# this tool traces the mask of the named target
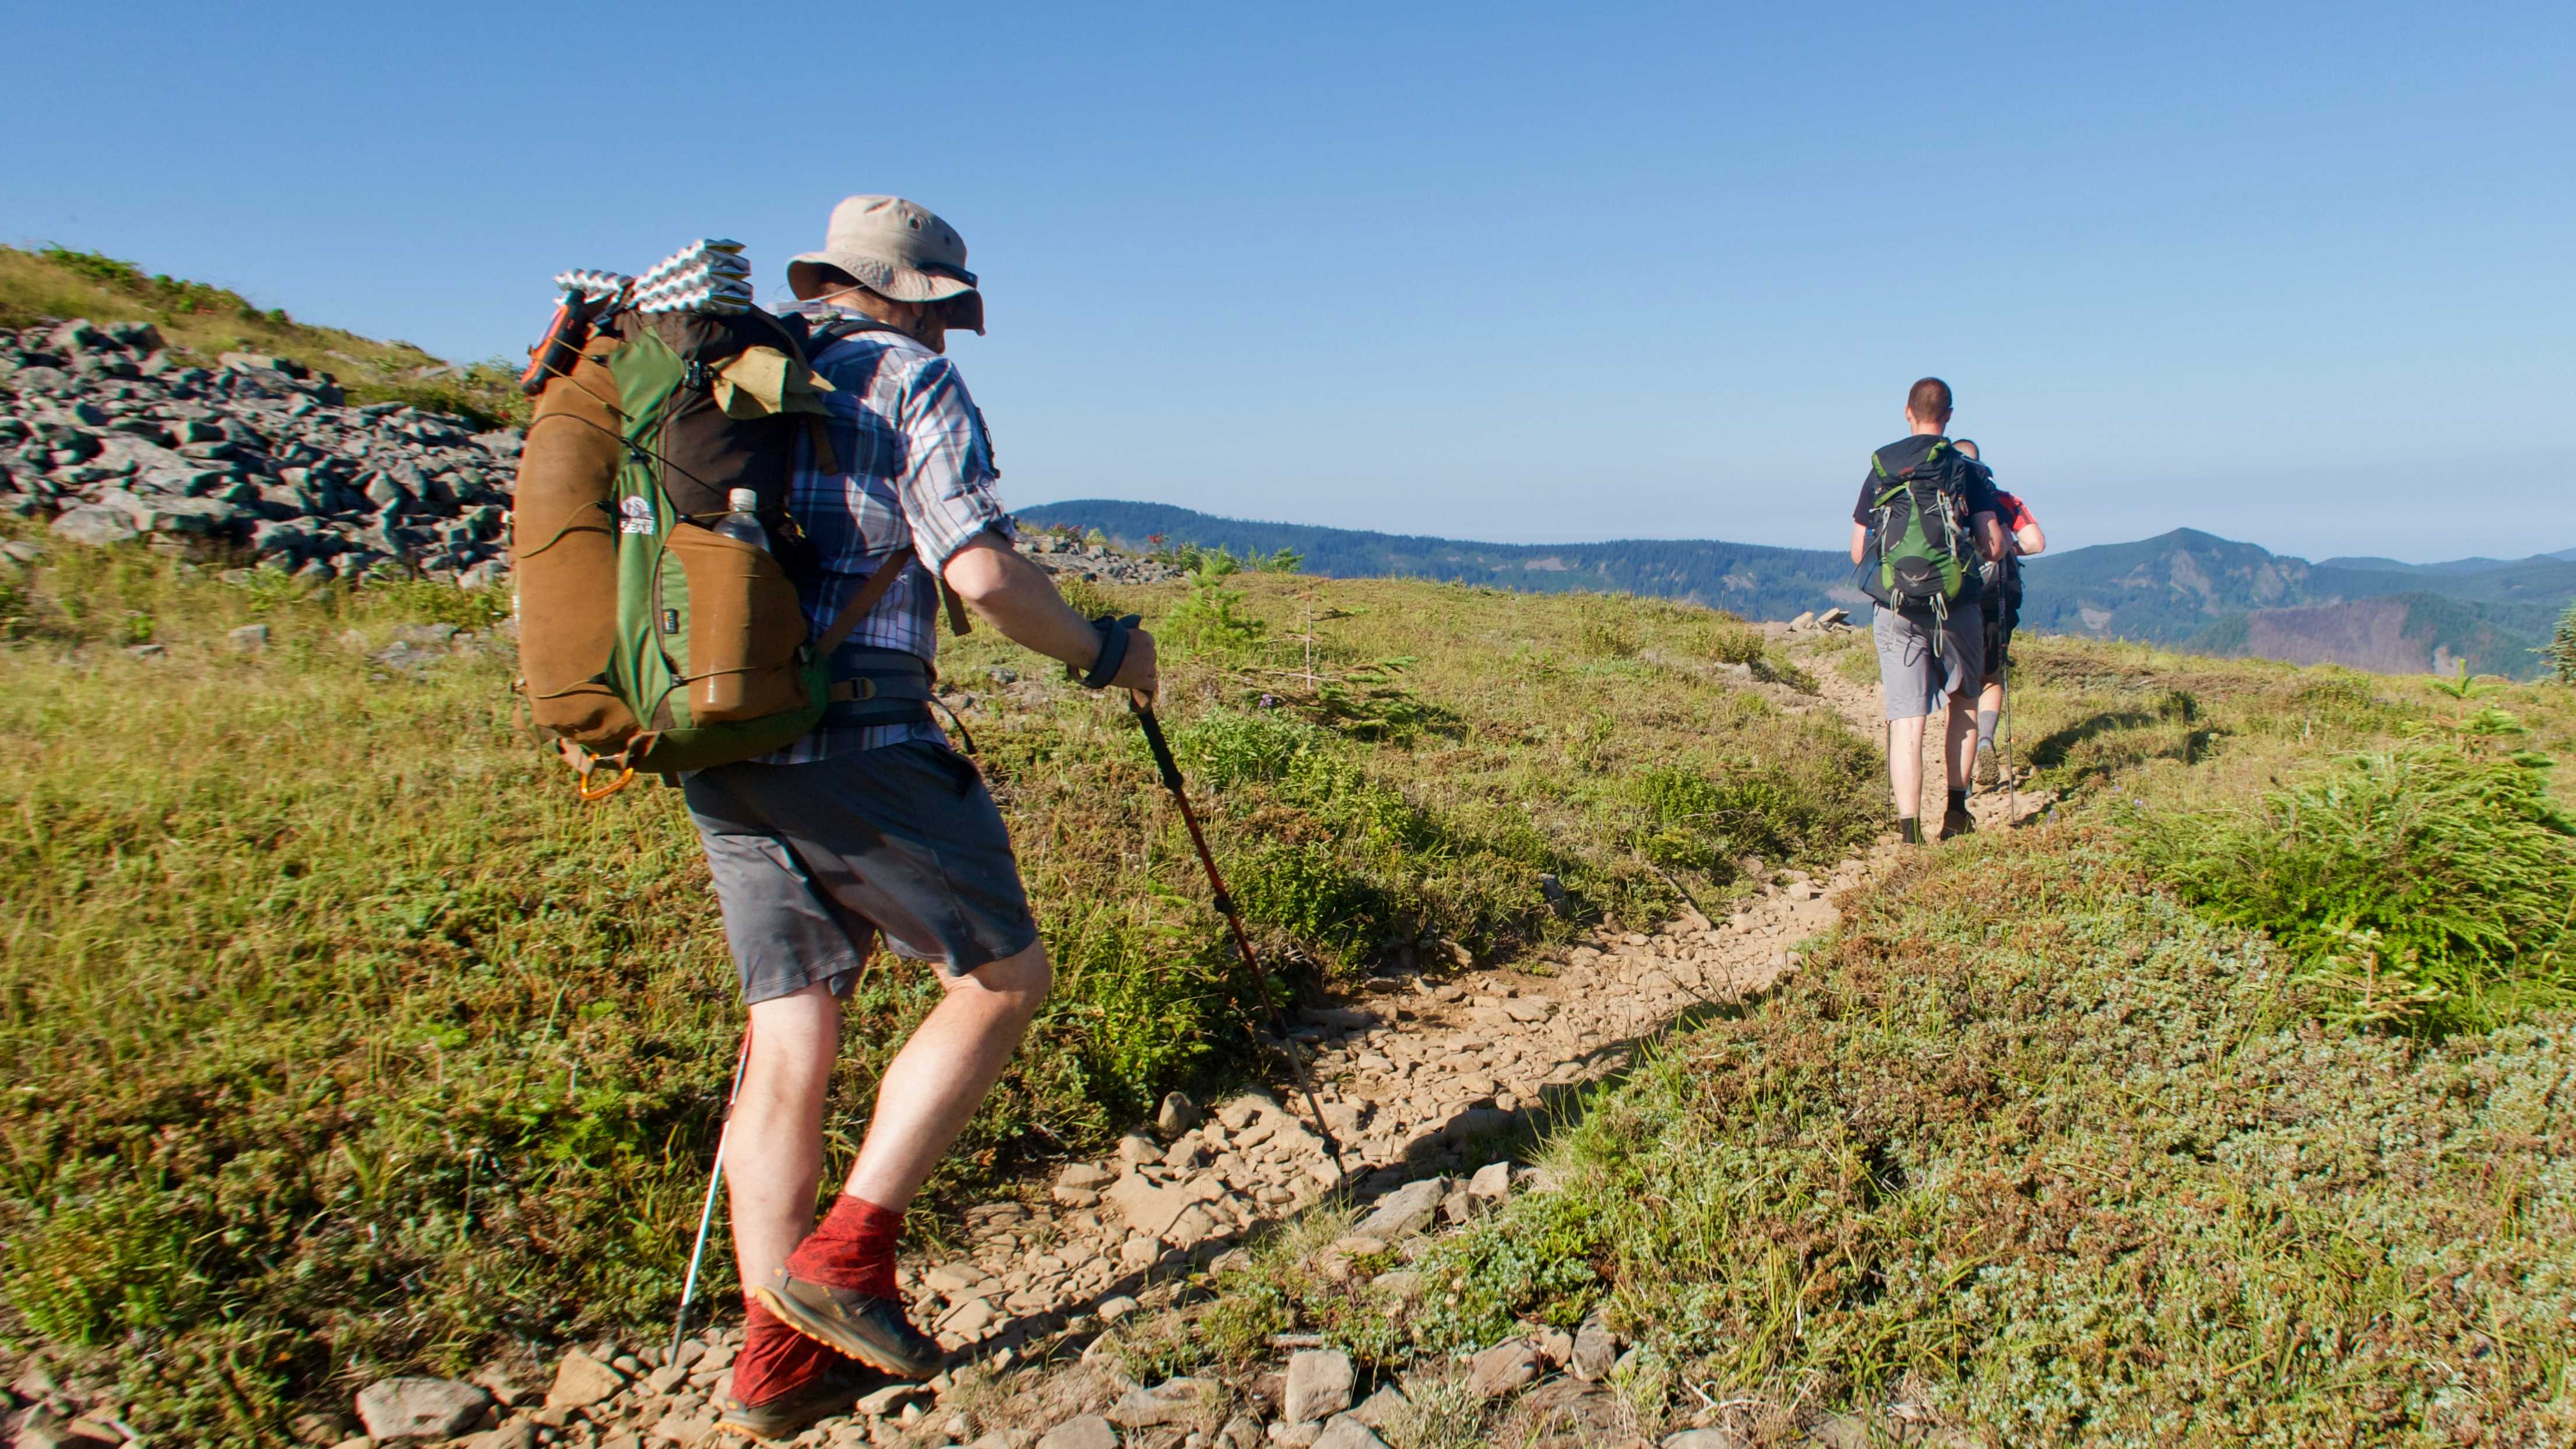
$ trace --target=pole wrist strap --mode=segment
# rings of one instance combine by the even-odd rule
[[[1122,618],[1105,616],[1092,620],[1092,626],[1103,635],[1100,652],[1090,670],[1079,678],[1086,688],[1096,690],[1107,687],[1117,676],[1127,653],[1132,632],[1141,624],[1141,615],[1130,615]]]

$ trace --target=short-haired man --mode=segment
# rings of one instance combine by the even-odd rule
[[[1945,750],[1947,803],[1940,835],[1944,840],[1974,829],[1966,805],[1983,641],[1982,580],[1972,566],[1945,612],[1877,604],[1871,626],[1880,664],[1891,785],[1901,838],[1912,844],[1923,840],[1919,823],[1924,720],[1947,703]],[[1952,450],[1945,433],[1954,406],[1951,388],[1938,377],[1925,377],[1912,384],[1904,410],[1908,436],[1876,451],[1873,469],[1865,474],[1853,516],[1849,556],[1865,570],[1881,543],[1874,536],[1878,497],[1886,485],[1878,470],[1894,476]],[[1948,486],[1955,489],[1979,557],[1999,559],[2003,548],[1991,486],[1972,465],[1947,469]]]
[[[1977,735],[1974,780],[1979,791],[1993,790],[2002,782],[1995,744],[1996,729],[2002,707],[2011,640],[2017,626],[2024,588],[2019,558],[2044,552],[2047,538],[2022,498],[1996,487],[1993,492],[2006,547],[2003,559],[1985,564],[1983,679],[1977,707]],[[1972,439],[1954,439],[1954,448],[1980,468],[1988,482],[1992,483],[1992,467],[1982,464],[1981,449]]]
[[[694,773],[685,797],[709,860],[750,1018],[748,1057],[725,1148],[735,1248],[749,1302],[747,1330],[719,1427],[756,1438],[784,1438],[847,1408],[867,1384],[859,1365],[908,1378],[934,1375],[943,1350],[909,1322],[895,1284],[895,1244],[907,1206],[1000,1075],[1050,988],[1051,972],[998,809],[971,764],[952,752],[925,704],[942,581],[1002,635],[1085,673],[1085,683],[1151,692],[1158,682],[1152,640],[1140,632],[1097,628],[1065,605],[1048,576],[1015,552],[983,421],[943,348],[951,327],[983,332],[983,303],[958,234],[930,211],[894,196],[851,196],[833,210],[824,249],[791,260],[788,281],[814,325],[811,360],[828,381],[830,470],[811,443],[802,448],[789,503],[820,561],[801,603],[819,633],[890,556],[912,550],[896,582],[835,657],[835,678],[871,679],[877,688],[835,704],[819,728],[776,755]],[[843,998],[880,935],[895,954],[935,965],[945,994],[884,1070],[873,1117],[841,1194],[818,1226],[813,1218]]]

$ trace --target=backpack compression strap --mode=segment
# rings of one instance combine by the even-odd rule
[[[865,581],[815,645],[819,656],[826,658],[832,655],[864,619],[881,601],[905,568],[910,567],[916,560],[915,549],[907,546],[887,555],[880,568]]]

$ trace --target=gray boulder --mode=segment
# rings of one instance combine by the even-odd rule
[[[113,345],[108,334],[87,318],[75,318],[61,322],[46,338],[47,343],[54,352],[69,354],[93,351]]]
[[[1515,1392],[1535,1381],[1544,1369],[1544,1360],[1536,1346],[1527,1339],[1515,1338],[1496,1345],[1474,1356],[1470,1365],[1471,1389],[1481,1398],[1495,1398]]]
[[[1207,1381],[1184,1377],[1171,1379],[1153,1388],[1138,1388],[1127,1394],[1111,1407],[1107,1415],[1114,1423],[1131,1429],[1189,1422],[1219,1395],[1215,1386]]]
[[[1330,1421],[1315,1442],[1315,1449],[1387,1449],[1385,1442],[1355,1415],[1343,1414]]]
[[[1429,1178],[1407,1184],[1381,1199],[1373,1211],[1354,1227],[1355,1234],[1389,1242],[1420,1232],[1434,1220],[1451,1187],[1446,1178]]]
[[[1119,1440],[1115,1429],[1107,1419],[1099,1415],[1082,1415],[1066,1421],[1049,1430],[1038,1442],[1038,1449],[1117,1449]]]
[[[100,546],[129,541],[137,537],[139,533],[128,514],[118,509],[85,504],[68,510],[58,516],[49,527],[52,533],[66,540],[92,546]]]
[[[166,345],[163,337],[152,323],[128,321],[109,324],[103,330],[107,337],[127,350],[140,355],[161,351]]]
[[[479,1385],[453,1380],[410,1376],[382,1380],[358,1393],[355,1408],[368,1436],[380,1442],[403,1439],[449,1439],[473,1430],[495,1402],[490,1393]]]
[[[1355,1377],[1351,1359],[1339,1350],[1322,1349],[1297,1352],[1291,1356],[1285,1375],[1284,1418],[1291,1425],[1324,1420],[1351,1407]]]

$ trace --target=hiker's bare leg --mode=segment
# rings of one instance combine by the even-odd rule
[[[1005,1067],[1049,991],[1052,971],[1041,942],[1020,953],[945,982],[946,994],[889,1065],[879,1086],[877,1107],[844,1192],[900,1213],[963,1129]]]
[[[1949,790],[1963,790],[1969,788],[1977,735],[1976,722],[1976,699],[1963,691],[1949,702],[1945,743],[1946,780]]]
[[[2002,707],[2003,691],[2002,680],[1998,677],[1989,676],[1985,681],[1978,697],[1977,708],[1980,712],[2000,712]]]
[[[836,1055],[841,1006],[825,987],[816,985],[750,1006],[751,1050],[724,1150],[730,1214],[742,1284],[765,1284],[813,1227],[823,1147],[823,1117]]]
[[[1916,818],[1922,797],[1922,755],[1925,726],[1924,716],[1888,721],[1888,761],[1895,811],[1899,819]]]

